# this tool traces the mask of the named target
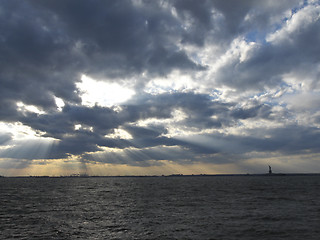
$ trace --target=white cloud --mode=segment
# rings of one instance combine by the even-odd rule
[[[24,113],[28,111],[31,112],[39,114],[44,114],[46,113],[37,107],[33,105],[29,105],[25,104],[22,102],[18,102],[17,105],[17,110],[22,112]]]
[[[297,35],[311,24],[320,20],[320,6],[316,5],[309,5],[297,12],[292,14],[291,18],[288,19],[285,23],[283,27],[275,32],[270,34],[266,37],[267,42],[270,42],[274,44],[278,44],[284,42],[288,44],[294,44],[294,43],[291,38],[292,34]]]
[[[313,111],[318,109],[320,105],[320,92],[316,93],[317,92],[301,92],[299,93],[289,94],[282,97],[282,100],[286,103],[290,109],[301,111]]]
[[[60,111],[62,111],[62,109],[65,105],[64,101],[60,98],[56,97],[54,98],[57,106],[57,110]]]
[[[132,135],[126,131],[122,129],[114,129],[114,132],[110,134],[105,135],[106,138],[121,139],[133,139]]]

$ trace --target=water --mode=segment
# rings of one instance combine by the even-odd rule
[[[264,176],[215,176],[211,177],[154,177],[136,178],[132,177],[120,178],[0,178],[0,239],[183,239],[319,239],[320,229],[320,176],[276,176],[272,177]]]

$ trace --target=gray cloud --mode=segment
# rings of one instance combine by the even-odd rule
[[[5,161],[0,161],[0,168],[5,169],[23,169],[31,165],[31,161],[23,159],[5,159]]]
[[[46,109],[55,107],[55,102],[53,96],[59,97],[70,103],[81,103],[74,83],[80,80],[80,74],[85,73],[100,77],[113,77],[126,76],[145,71],[156,74],[166,74],[174,69],[189,70],[200,70],[205,69],[191,60],[184,51],[177,48],[176,42],[179,37],[179,22],[168,13],[160,9],[142,9],[133,5],[130,1],[94,1],[89,4],[87,1],[68,1],[64,3],[60,3],[53,1],[29,1],[22,3],[15,1],[3,1],[1,5],[2,11],[0,17],[2,23],[0,27],[1,31],[0,59],[1,65],[1,101],[15,100]]]
[[[98,162],[117,163],[124,163],[134,165],[149,165],[148,161],[161,160],[169,160],[178,162],[184,164],[190,162],[207,162],[220,164],[229,163],[233,163],[256,156],[259,151],[262,155],[267,152],[278,152],[280,156],[305,154],[306,152],[311,153],[320,153],[319,145],[320,135],[318,129],[296,126],[292,125],[287,127],[277,128],[269,130],[263,129],[257,129],[250,135],[244,136],[234,135],[210,134],[199,136],[191,136],[181,140],[171,139],[175,147],[171,148],[166,148],[161,144],[157,144],[150,148],[151,144],[147,148],[143,148],[125,149],[120,153],[102,153],[98,156],[94,154],[85,154],[83,157],[87,160],[93,160]],[[258,131],[259,135],[255,135]]]
[[[77,155],[89,152],[100,151],[99,146],[123,149],[130,147],[141,149],[158,146],[180,146],[199,154],[210,154],[219,152],[221,150],[213,144],[200,142],[196,143],[189,142],[188,140],[165,137],[161,135],[169,133],[165,125],[148,126],[147,128],[130,125],[138,120],[144,120],[152,118],[156,118],[171,119],[173,110],[180,109],[187,114],[187,118],[178,123],[182,125],[186,128],[198,128],[203,129],[208,128],[219,129],[223,126],[228,126],[235,125],[239,119],[269,119],[272,112],[272,108],[264,105],[258,105],[249,109],[236,108],[231,104],[225,104],[213,101],[209,96],[190,93],[189,94],[177,93],[178,94],[146,95],[143,99],[140,95],[139,99],[130,101],[132,105],[124,105],[122,111],[116,112],[109,108],[105,108],[96,106],[92,108],[86,107],[77,107],[65,106],[62,112],[58,112],[51,115],[42,115],[32,114],[22,117],[21,121],[34,129],[45,132],[44,136],[48,136],[60,139],[59,143],[52,151],[54,156],[48,155],[48,157],[65,157],[69,154]],[[133,137],[133,141],[119,138],[115,139],[109,137],[105,137],[106,134],[112,133],[114,129],[119,127],[128,132]],[[226,146],[234,142],[229,136],[219,136],[213,136],[214,142],[224,142]],[[75,124],[80,124],[93,129],[75,129]],[[239,142],[251,141],[250,138],[238,139]],[[255,144],[251,145],[258,147],[256,143],[260,139],[251,139]],[[54,151],[58,153],[58,156],[54,155]],[[212,116],[217,116],[213,121]]]
[[[244,35],[250,40],[256,40],[260,41],[266,31],[275,29],[276,22],[284,19],[287,11],[292,9],[299,8],[300,1],[298,0],[293,1],[289,0],[276,2],[272,1],[264,1],[263,3],[250,0],[240,2],[236,0],[221,1],[217,0],[209,1],[204,1],[188,0],[186,1],[180,0],[169,1],[169,3],[173,2],[173,5],[178,13],[178,15],[186,24],[186,31],[183,35],[183,42],[194,44],[201,46],[206,42],[217,42],[222,46],[227,46],[232,40],[238,36]]]
[[[79,156],[84,160],[147,166],[151,161],[170,160],[181,163],[192,162],[234,163],[249,158],[255,153],[273,152],[281,155],[319,153],[319,112],[315,104],[297,104],[297,96],[315,96],[309,99],[317,99],[319,87],[320,41],[319,2],[281,1],[265,1],[261,4],[254,1],[195,1],[191,0],[153,1],[87,1],[83,0],[53,1],[28,0],[23,2],[12,0],[0,2],[0,123],[18,123],[32,128],[38,136],[37,140],[23,141],[6,129],[0,135],[0,157],[13,160],[5,168],[12,166],[28,166],[35,159],[52,159]],[[83,74],[101,81],[120,82],[136,90],[136,94],[130,99],[115,106],[85,106],[78,85]],[[185,76],[190,77],[192,88],[187,83],[184,89],[164,87],[164,92],[147,93],[147,85],[158,78],[178,83]],[[245,44],[256,42],[245,57],[241,56],[242,46],[231,48],[239,38]],[[42,112],[38,113],[16,106],[20,103],[36,106]],[[133,138],[112,137],[119,129],[126,132]],[[61,98],[65,104],[61,109],[57,109],[56,98]],[[106,154],[104,147],[120,150]],[[232,57],[224,59],[227,50]],[[214,95],[215,88],[219,89],[220,95]],[[311,94],[299,94],[304,91]]]
[[[44,137],[52,137],[61,140],[46,154],[32,155],[28,158],[62,158],[71,155],[80,155],[89,152],[101,151],[100,147],[124,149],[131,147],[138,148],[140,153],[147,151],[149,155],[153,156],[147,148],[159,146],[179,146],[190,152],[189,159],[197,154],[207,155],[212,154],[225,154],[232,152],[236,154],[242,154],[248,151],[279,151],[286,148],[283,144],[287,144],[288,151],[296,151],[296,141],[288,145],[287,140],[293,138],[284,139],[283,136],[291,136],[287,133],[300,134],[304,131],[303,139],[311,139],[318,135],[311,135],[315,129],[298,128],[300,126],[274,130],[274,132],[266,132],[261,129],[254,130],[273,137],[266,139],[259,137],[253,137],[255,132],[250,133],[251,137],[215,134],[204,136],[205,141],[201,136],[199,142],[181,138],[173,138],[162,136],[169,132],[165,125],[149,125],[148,128],[132,125],[135,121],[155,118],[160,119],[170,119],[174,110],[179,109],[186,114],[186,118],[177,123],[185,128],[206,129],[220,129],[224,126],[236,126],[241,119],[262,119],[273,120],[270,116],[273,112],[272,107],[266,105],[262,105],[257,102],[255,106],[248,108],[235,107],[235,104],[218,102],[212,99],[208,95],[189,93],[174,93],[176,94],[146,95],[130,100],[131,105],[122,105],[122,111],[117,112],[110,108],[103,107],[65,106],[61,112],[55,112],[51,114],[42,114],[30,113],[23,116],[19,119],[22,123],[42,132]],[[104,135],[112,133],[115,128],[121,128],[129,133],[134,139],[109,138]],[[18,146],[19,151],[11,149],[1,156],[15,158],[22,157],[25,151]],[[76,124],[81,124],[85,129],[75,129]],[[156,153],[160,156],[170,156],[166,153]],[[23,147],[29,148],[30,144]],[[307,140],[305,147],[309,144]],[[278,136],[281,131],[286,133],[282,133]]]
[[[193,62],[189,58],[184,52],[178,49],[176,42],[179,41],[180,35],[183,30],[180,25],[178,19],[174,18],[170,13],[155,5],[151,8],[146,5],[136,6],[130,1],[94,1],[90,3],[86,1],[68,1],[65,3],[60,3],[47,1],[39,5],[44,5],[44,8],[54,13],[59,20],[63,29],[68,33],[68,37],[74,40],[78,49],[91,63],[85,65],[83,71],[93,75],[102,74],[110,76],[120,76],[147,71],[147,72],[165,74],[169,72],[173,69],[180,69],[184,70],[191,69],[198,70],[203,68]]]

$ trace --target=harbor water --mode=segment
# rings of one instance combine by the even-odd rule
[[[320,176],[197,176],[191,177],[177,176],[175,177],[126,177],[54,178],[0,178],[0,239],[183,239],[319,239],[320,233]]]

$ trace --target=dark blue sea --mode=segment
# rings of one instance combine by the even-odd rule
[[[147,239],[264,239],[316,239],[320,239],[320,176],[290,176],[242,176],[164,177],[72,178],[0,178],[0,239]]]

